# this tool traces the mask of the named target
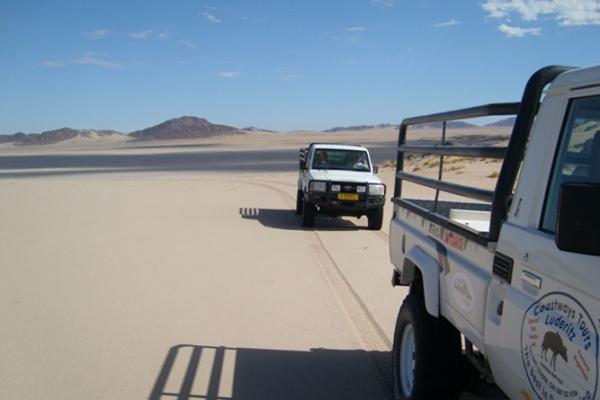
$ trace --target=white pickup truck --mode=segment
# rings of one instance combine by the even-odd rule
[[[566,399],[589,400],[598,398],[600,305],[600,67],[581,69],[552,66],[537,71],[528,81],[521,102],[495,104],[406,119],[400,125],[397,168],[389,244],[391,261],[394,266],[392,284],[411,287],[399,312],[394,335],[393,358],[395,397],[405,399],[449,399],[458,396],[466,359],[474,364],[485,379],[495,383],[509,398],[551,400]],[[446,121],[516,113],[516,119],[507,147],[453,146],[445,141]],[[504,159],[494,191],[442,180],[442,163],[445,156]],[[404,165],[406,153],[440,155],[439,180],[407,172]],[[408,126],[442,122],[442,140],[440,145],[419,145],[407,143]],[[476,202],[442,201],[439,192],[471,198]],[[417,198],[424,186],[436,194],[431,199]],[[410,185],[421,190],[406,191]]]
[[[373,165],[369,152],[365,147],[352,145],[312,143],[306,148],[300,149],[299,164],[300,169],[298,183],[296,210],[296,214],[302,215],[302,224],[306,227],[314,226],[316,214],[322,214],[332,217],[343,216],[368,217],[368,228],[374,230],[381,229],[383,218],[383,209],[385,198],[385,186],[376,174],[378,168]]]

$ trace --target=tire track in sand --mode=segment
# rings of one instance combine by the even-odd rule
[[[309,244],[315,256],[315,260],[326,283],[330,289],[355,332],[369,358],[382,387],[383,391],[387,398],[392,399],[393,387],[392,362],[390,350],[391,342],[368,308],[345,275],[324,243],[318,232],[306,230],[306,234],[309,240]],[[272,186],[272,182],[252,180],[244,183],[257,185],[278,193],[282,199],[292,210],[295,206],[295,199],[282,189]]]

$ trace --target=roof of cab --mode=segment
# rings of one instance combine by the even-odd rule
[[[316,143],[311,146],[317,149],[321,149],[326,148],[326,149],[347,150],[354,150],[364,151],[368,150],[364,147],[359,145],[341,144],[330,144],[320,143]]]
[[[573,90],[585,87],[598,86],[600,85],[600,66],[594,66],[594,67],[574,69],[562,73],[553,81],[548,91],[565,90]]]

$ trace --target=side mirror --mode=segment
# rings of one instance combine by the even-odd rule
[[[600,255],[600,212],[599,208],[600,202],[600,184],[582,183],[565,183],[561,185],[559,199],[555,238],[556,244],[559,249],[564,251],[592,255]]]
[[[299,169],[302,170],[306,169],[306,161],[304,160],[300,160],[299,163]]]
[[[379,171],[379,166],[375,165],[373,167],[373,174],[377,174]]]

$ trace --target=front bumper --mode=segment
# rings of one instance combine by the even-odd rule
[[[369,187],[367,183],[351,184],[343,182],[328,182],[326,192],[310,192],[305,195],[304,200],[319,207],[319,211],[324,214],[337,215],[344,215],[357,216],[364,215],[367,211],[384,206],[385,201],[385,195],[377,196],[369,195],[367,188],[367,193],[356,193],[356,186],[364,186]],[[358,200],[342,200],[338,199],[339,192],[331,192],[331,184],[340,184],[342,188],[346,188],[340,193],[348,193],[354,195],[358,195]]]
[[[321,213],[333,215],[342,215],[357,216],[364,215],[367,211],[378,208],[383,206],[385,202],[385,195],[375,196],[366,194],[358,194],[358,200],[339,200],[337,192],[310,192],[305,195],[304,201],[317,205]]]

